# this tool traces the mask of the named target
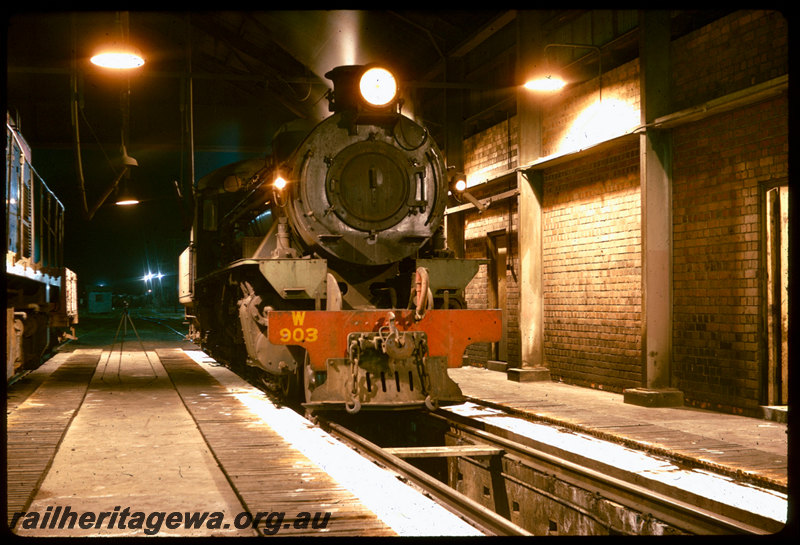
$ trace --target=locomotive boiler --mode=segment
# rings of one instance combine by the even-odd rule
[[[463,291],[478,270],[481,260],[456,259],[445,245],[443,223],[449,185],[443,154],[424,127],[402,113],[393,74],[378,66],[343,66],[325,74],[334,84],[328,95],[330,116],[314,127],[292,126],[275,136],[271,155],[226,166],[198,180],[191,245],[180,255],[180,297],[190,324],[190,337],[212,355],[232,365],[245,364],[274,379],[291,399],[298,396],[308,410],[343,409],[353,413],[361,409],[428,408],[464,401],[459,387],[447,376],[447,368],[461,366],[464,350],[470,343],[499,341],[501,334],[500,310],[467,310]]]

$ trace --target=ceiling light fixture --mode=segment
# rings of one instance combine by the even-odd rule
[[[129,16],[128,12],[118,12],[116,18],[116,25],[118,29],[117,37],[109,44],[104,45],[98,53],[91,57],[90,61],[94,64],[101,67],[118,70],[125,70],[138,68],[145,64],[145,60],[140,50],[129,43]]]
[[[139,204],[140,201],[127,189],[127,184],[123,184],[118,193],[117,199],[115,204],[119,206],[130,206],[134,205]]]
[[[146,63],[139,49],[129,45],[124,45],[112,44],[99,53],[90,58],[91,62],[96,65],[105,68],[123,70],[138,68]]]
[[[118,187],[117,198],[115,204],[119,206],[129,206],[139,204],[139,200],[130,189],[130,184],[131,168],[139,165],[136,159],[128,155],[126,148],[123,143],[122,149],[123,159],[123,173],[121,177],[121,182]]]

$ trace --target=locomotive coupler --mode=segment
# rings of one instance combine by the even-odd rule
[[[380,349],[392,359],[398,360],[408,358],[413,354],[416,347],[413,341],[407,341],[407,336],[405,332],[401,334],[396,325],[395,320],[396,318],[393,312],[388,312],[389,324],[379,331],[381,344]],[[384,329],[389,329],[388,334],[384,338],[383,333]]]
[[[426,336],[423,332],[401,332],[396,326],[393,313],[389,312],[389,325],[383,327],[377,332],[352,333],[349,338],[347,364],[349,368],[345,389],[346,395],[345,408],[348,413],[355,414],[361,409],[361,394],[368,394],[379,386],[370,381],[379,379],[385,392],[385,378],[394,376],[399,388],[400,373],[407,373],[411,376],[411,369],[416,370],[422,395],[426,406],[430,410],[435,410],[438,406],[438,395],[433,389],[427,367],[428,348]],[[359,384],[367,391],[359,392]],[[362,367],[366,373],[359,371]],[[414,389],[409,382],[409,388]]]

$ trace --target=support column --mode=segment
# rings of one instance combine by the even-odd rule
[[[672,145],[670,132],[648,129],[640,138],[641,227],[642,239],[642,388],[624,389],[624,402],[646,406],[674,406],[683,404],[683,393],[671,387],[672,335]],[[646,124],[670,112],[669,86],[670,82],[670,17],[667,11],[642,10],[640,14],[640,97],[642,123]]]
[[[463,148],[463,113],[464,91],[460,89],[445,89],[445,154],[448,166],[454,166],[456,171],[463,172],[464,167]],[[452,250],[457,258],[465,258],[465,230],[464,212],[451,213],[445,217],[445,232],[448,248]],[[461,83],[463,79],[463,60],[459,58],[448,58],[445,65],[446,79],[447,83]]]
[[[521,337],[521,367],[507,369],[508,380],[521,381],[550,380],[550,374],[545,361],[543,345],[542,216],[542,173],[538,171],[517,172],[517,183],[519,190],[518,213],[518,244],[520,259],[520,314],[519,318]],[[517,112],[519,128],[519,165],[527,164],[541,157],[541,107],[532,94],[520,86],[517,98]],[[518,83],[522,83],[543,61],[544,45],[541,40],[541,12],[522,10],[517,14],[518,34]]]

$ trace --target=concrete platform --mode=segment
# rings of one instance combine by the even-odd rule
[[[651,407],[625,403],[624,395],[549,381],[516,382],[507,379],[506,373],[475,367],[463,367],[447,371],[469,399],[484,400],[499,407],[509,408],[534,420],[556,424],[597,437],[644,449],[655,454],[672,454],[693,467],[703,467],[732,476],[746,476],[755,482],[767,484],[781,490],[788,490],[788,425],[784,422],[724,414],[685,406],[665,407]]]

